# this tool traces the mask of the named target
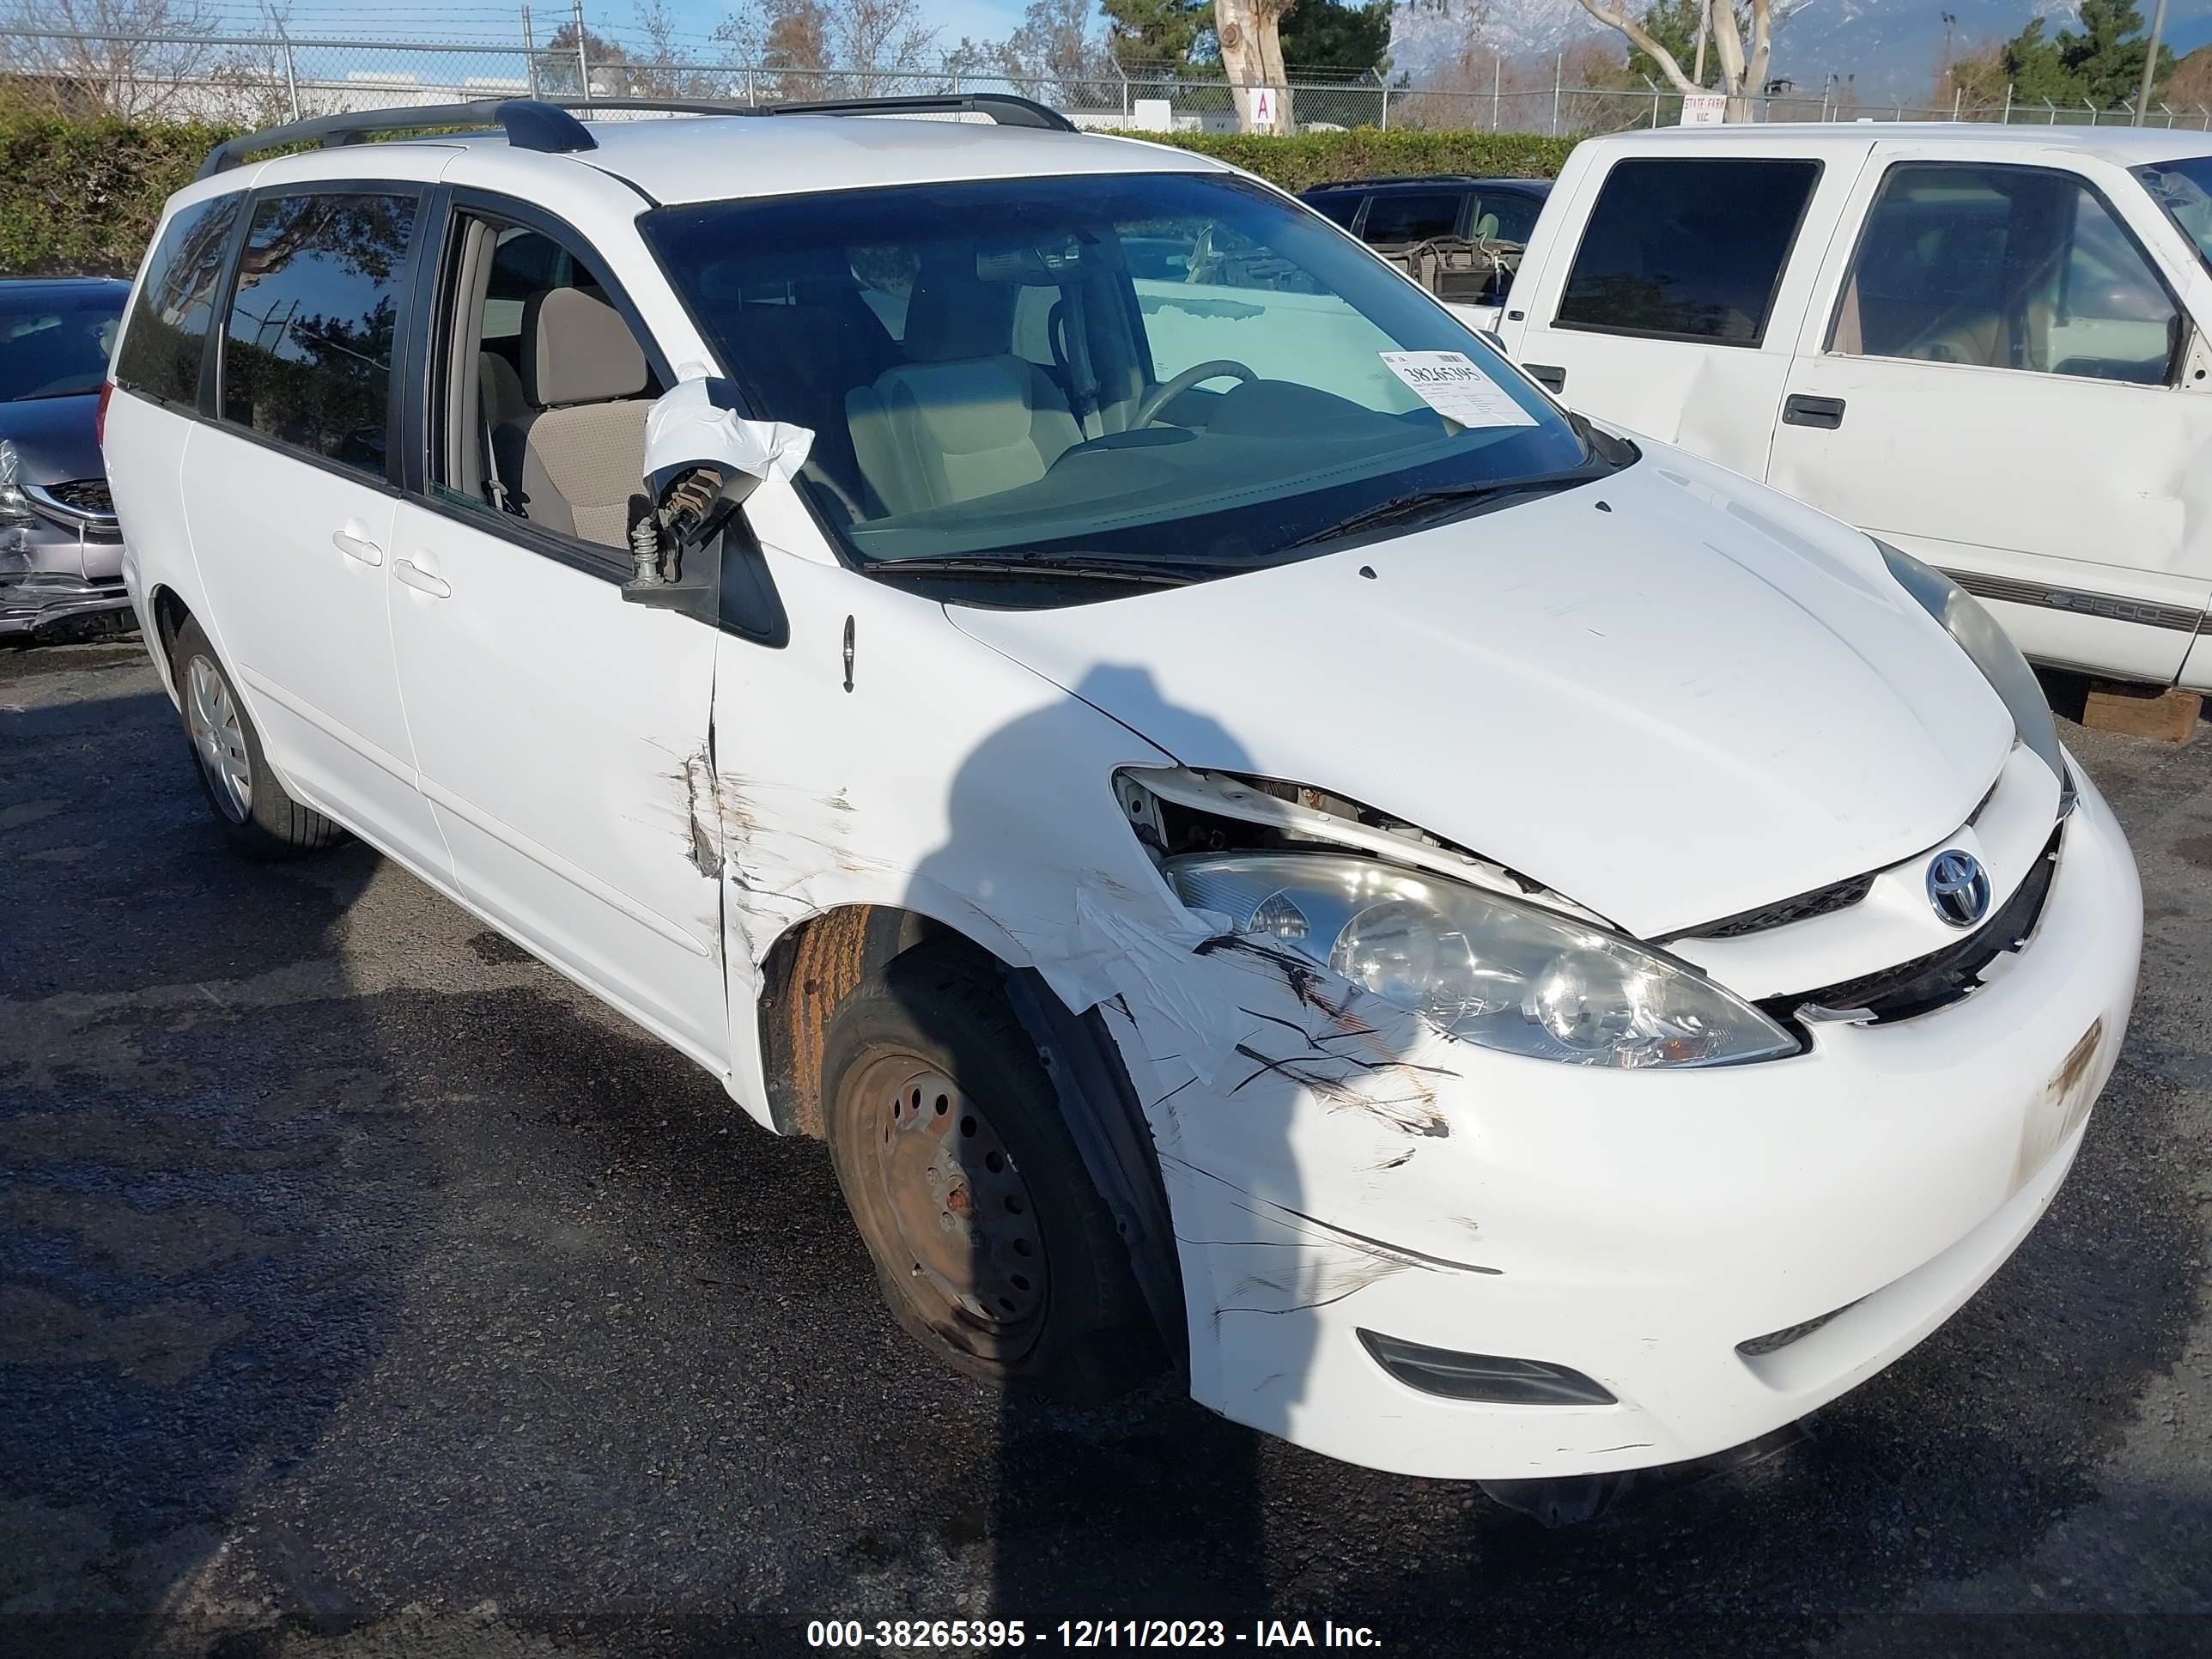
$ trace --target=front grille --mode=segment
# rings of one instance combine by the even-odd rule
[[[1769,1000],[1761,1006],[1784,1019],[1804,1007],[1847,1013],[1864,1010],[1876,1024],[1909,1018],[1958,1000],[1978,987],[1982,973],[2000,956],[2021,947],[2034,930],[2054,878],[2063,832],[2063,826],[2053,836],[2011,898],[1984,927],[1945,949],[1884,970],[1796,995]]]
[[[112,517],[114,509],[108,482],[103,477],[94,477],[46,485],[46,493],[59,501],[81,512]]]
[[[1686,931],[1673,938],[1734,939],[1844,909],[1862,902],[1871,890],[1875,877],[1867,875],[1844,880],[1757,908]]]
[[[21,492],[32,508],[55,525],[93,540],[111,541],[118,538],[118,527],[109,489],[105,478],[88,478],[45,485],[24,484]]]

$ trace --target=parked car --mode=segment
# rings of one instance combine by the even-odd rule
[[[1442,237],[1526,244],[1551,190],[1551,181],[1544,179],[1487,178],[1444,174],[1386,177],[1335,182],[1302,191],[1300,199],[1372,246],[1390,246]]]
[[[0,636],[52,637],[130,620],[131,612],[121,578],[122,544],[102,469],[96,432],[100,392],[129,284],[109,278],[0,281]]]
[[[1543,179],[1493,179],[1447,174],[1389,177],[1333,183],[1306,191],[1301,199],[1390,258],[1476,327],[1490,327],[1552,186]]]
[[[935,1355],[978,1376],[1097,1393],[1164,1360],[1211,1408],[1340,1459],[1441,1478],[1586,1480],[1735,1446],[1856,1386],[1933,1330],[2009,1255],[2059,1188],[2124,1036],[2141,944],[2138,880],[2113,815],[2067,758],[2029,672],[1974,600],[1923,563],[1713,465],[1565,413],[1437,305],[1313,215],[1206,157],[1075,131],[1034,104],[984,96],[830,108],[989,112],[1003,125],[763,115],[586,124],[540,102],[331,117],[225,143],[166,210],[125,322],[106,428],[135,599],[221,833],[252,857],[290,856],[352,830],[707,1069],[764,1127],[823,1137],[893,1313]],[[1124,236],[1187,242],[1201,278],[1133,275]],[[504,132],[348,141],[498,121]]]
[[[1983,600],[2031,659],[2122,678],[2212,690],[2212,137],[2184,131],[1944,125],[1721,126],[1607,137],[1576,148],[1524,257],[1498,331],[1525,368],[1578,409],[1686,447],[1858,526],[1941,568]]]

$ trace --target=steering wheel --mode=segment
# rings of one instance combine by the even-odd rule
[[[1152,389],[1140,400],[1132,419],[1132,430],[1149,426],[1163,407],[1178,395],[1204,381],[1226,375],[1249,384],[1261,378],[1250,368],[1232,360],[1212,360],[1196,364]]]

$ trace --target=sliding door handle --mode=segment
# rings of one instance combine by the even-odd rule
[[[395,561],[392,568],[394,574],[399,581],[419,591],[441,599],[451,597],[452,588],[441,578],[404,556]]]
[[[1564,393],[1567,372],[1564,367],[1529,363],[1523,366],[1529,377],[1554,395]]]
[[[1846,405],[1843,398],[1795,394],[1786,397],[1783,408],[1782,419],[1784,423],[1826,429],[1836,429],[1842,424]]]

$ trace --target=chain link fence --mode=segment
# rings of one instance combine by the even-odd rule
[[[1107,129],[1236,131],[1241,124],[1237,98],[1225,82],[1104,59],[1084,75],[1026,74],[952,58],[889,69],[794,67],[702,55],[647,62],[623,51],[593,63],[592,37],[556,47],[527,38],[470,43],[290,38],[287,33],[132,35],[23,30],[0,36],[0,103],[79,113],[252,125],[352,111],[506,96],[716,99],[760,104],[820,99],[1009,91],[1051,105],[1082,125]],[[1489,74],[1427,85],[1388,83],[1378,76],[1291,73],[1285,86],[1267,89],[1288,130],[1400,128],[1580,136],[1676,124],[1681,99],[1666,88],[1570,86],[1558,61],[1551,76],[1495,63]],[[1817,97],[1784,91],[1751,100],[1759,120],[1954,120],[2061,125],[2131,125],[2133,110],[2004,100],[1937,107],[1846,100],[1832,90]],[[2212,108],[2157,105],[2148,125],[2212,130]]]

